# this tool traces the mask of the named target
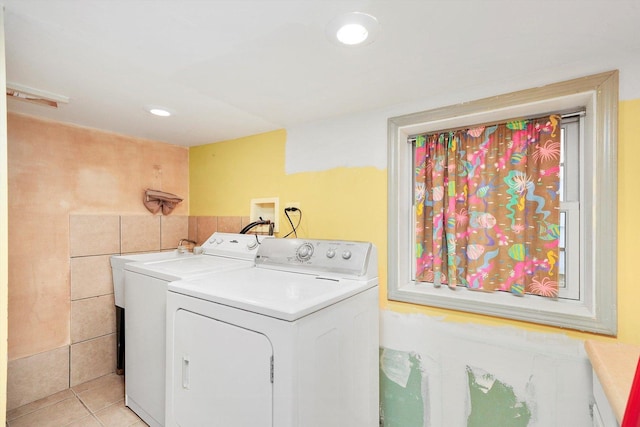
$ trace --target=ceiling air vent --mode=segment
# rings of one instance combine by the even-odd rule
[[[49,92],[24,86],[19,84],[7,82],[6,89],[6,93],[7,97],[50,107],[57,108],[59,103],[63,103],[65,104],[69,102],[69,98],[65,96],[56,94]]]

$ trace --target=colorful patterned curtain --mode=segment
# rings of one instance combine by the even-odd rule
[[[416,280],[451,287],[462,285],[474,290],[488,291],[503,290],[520,296],[526,293],[556,298],[558,291],[558,272],[560,164],[560,116],[552,115],[536,119],[512,121],[490,126],[416,136],[414,159],[416,210]]]

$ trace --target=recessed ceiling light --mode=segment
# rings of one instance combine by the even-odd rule
[[[156,115],[156,116],[167,117],[171,115],[172,114],[168,111],[163,109],[156,108],[154,108],[149,110],[150,113]]]
[[[349,45],[354,45],[359,44],[363,42],[367,39],[368,35],[367,29],[363,26],[359,24],[346,24],[339,29],[336,34],[337,39],[344,44]]]
[[[374,17],[365,13],[357,12],[350,12],[339,16],[334,19],[327,25],[326,30],[327,37],[338,44],[352,46],[369,44],[375,41],[380,26],[378,20]]]
[[[154,115],[162,117],[168,117],[172,115],[173,113],[169,110],[163,107],[155,106],[144,106],[145,110]]]

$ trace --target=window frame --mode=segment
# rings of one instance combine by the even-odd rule
[[[430,306],[611,335],[617,335],[617,128],[618,106],[618,70],[469,102],[396,117],[388,118],[388,261],[387,294],[389,300]],[[580,266],[581,289],[580,300],[551,299],[530,295],[520,298],[504,292],[486,293],[470,291],[462,287],[453,289],[415,282],[414,233],[412,150],[407,140],[411,135],[449,128],[468,126],[543,113],[568,111],[583,107],[586,111],[584,131],[584,149],[581,153],[580,184],[580,258],[583,262]]]
[[[563,184],[562,196],[560,200],[560,213],[565,217],[564,230],[564,246],[580,248],[580,226],[581,222],[580,207],[580,195],[581,181],[580,174],[584,167],[584,161],[583,157],[585,138],[584,134],[585,114],[581,112],[566,120],[564,118],[561,126],[564,142],[563,167],[564,177],[570,176],[572,180],[568,189],[566,180]],[[583,290],[580,278],[580,251],[570,251],[563,255],[564,269],[564,286],[560,288],[558,297],[573,300],[580,300]],[[575,277],[579,279],[575,282],[566,282]],[[571,145],[570,149],[566,150],[567,144]],[[578,172],[572,171],[574,169]]]

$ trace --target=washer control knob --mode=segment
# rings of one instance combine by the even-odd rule
[[[296,252],[296,257],[301,261],[308,261],[311,257],[313,255],[314,249],[312,244],[308,243],[304,243],[300,246],[299,246]]]
[[[216,241],[217,244],[219,244],[223,243],[223,239],[222,238],[218,238]]]
[[[248,244],[247,242],[247,247],[249,250],[253,250],[254,249],[258,246],[258,242],[255,240],[249,240]]]
[[[344,250],[342,254],[342,258],[346,260],[350,259],[352,255],[351,251],[347,250]]]
[[[326,253],[326,257],[332,259],[336,254],[335,250],[333,249],[328,249]]]

